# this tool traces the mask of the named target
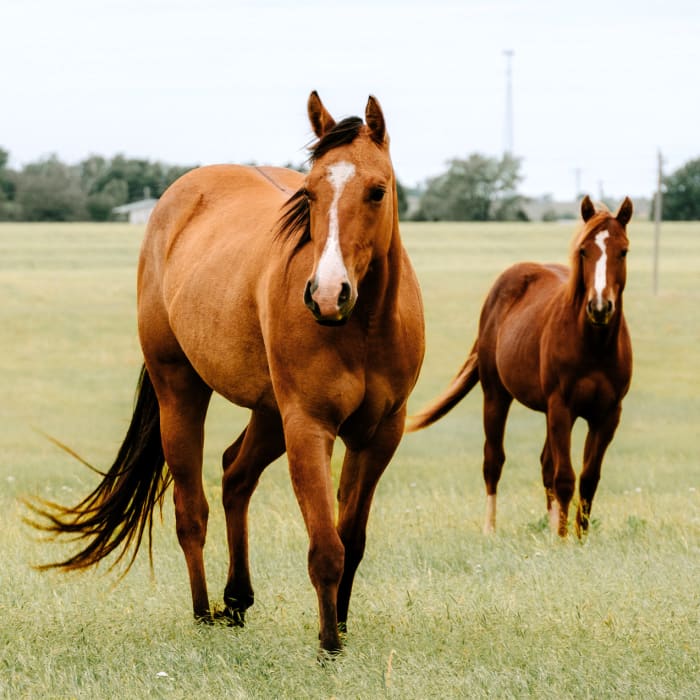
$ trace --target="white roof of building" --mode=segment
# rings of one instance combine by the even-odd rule
[[[116,214],[127,214],[131,212],[146,209],[150,209],[154,207],[158,200],[151,198],[137,201],[126,204],[113,208],[112,212]]]

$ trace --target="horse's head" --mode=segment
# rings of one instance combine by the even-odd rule
[[[359,285],[373,260],[388,254],[396,217],[396,191],[384,119],[379,103],[373,96],[368,99],[364,124],[360,118],[351,117],[336,123],[314,90],[307,101],[309,118],[318,141],[312,148],[311,167],[303,191],[308,209],[308,231],[314,255],[313,267],[304,291],[304,302],[319,323],[340,324],[347,320],[357,301]]]
[[[626,227],[633,213],[633,206],[629,196],[625,198],[615,216],[605,209],[597,211],[587,195],[581,203],[581,213],[584,223],[584,227],[577,239],[574,254],[574,280],[583,296],[586,316],[589,322],[597,326],[607,326],[615,316],[626,280],[626,259],[629,243],[626,232]]]

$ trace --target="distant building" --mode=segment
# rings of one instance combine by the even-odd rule
[[[146,224],[158,200],[151,198],[136,201],[113,208],[112,212],[118,220],[127,221],[132,224]]]
[[[551,196],[545,196],[538,198],[528,198],[524,203],[523,207],[530,221],[550,221],[578,219],[580,215],[580,199],[573,201],[554,201]],[[634,208],[634,216],[637,221],[648,219],[650,210],[650,199],[645,197],[632,197]],[[606,197],[606,203],[614,214],[622,200],[622,196],[618,199]]]
[[[554,201],[551,196],[545,196],[538,198],[528,198],[523,202],[522,207],[530,221],[545,221],[568,220],[578,218],[580,205],[578,201]]]

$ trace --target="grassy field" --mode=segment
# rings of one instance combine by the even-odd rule
[[[40,541],[22,522],[21,496],[32,494],[73,503],[93,487],[97,477],[41,437],[40,430],[55,435],[100,467],[109,465],[127,427],[141,358],[135,331],[134,271],[142,230],[122,225],[0,225],[0,322],[3,399],[0,410],[0,698],[370,698],[697,698],[700,691],[700,224],[664,225],[659,296],[651,295],[652,226],[633,220],[625,307],[635,347],[635,373],[618,434],[608,453],[594,507],[592,533],[584,544],[552,542],[546,528],[538,459],[544,435],[544,417],[514,406],[508,426],[506,464],[500,490],[498,534],[486,539],[480,533],[484,502],[481,474],[481,397],[478,389],[436,426],[406,438],[378,489],[369,526],[367,551],[354,586],[346,651],[330,666],[316,664],[317,601],[306,572],[306,536],[283,459],[266,470],[251,506],[251,564],[257,599],[244,630],[197,626],[191,621],[189,588],[169,502],[154,541],[155,576],[151,576],[145,551],[122,582],[105,568],[79,575],[39,574],[30,565],[54,559],[64,550]],[[407,224],[401,229],[423,287],[428,337],[425,367],[410,406],[415,410],[444,387],[461,363],[474,337],[480,305],[493,278],[507,264],[520,260],[565,261],[574,226],[558,224],[483,225]],[[211,512],[206,554],[211,598],[220,599],[227,567],[219,468],[220,453],[246,422],[246,412],[215,400],[208,418],[205,477]],[[574,461],[579,464],[584,426],[576,426]],[[343,453],[338,449],[333,461],[336,471]]]

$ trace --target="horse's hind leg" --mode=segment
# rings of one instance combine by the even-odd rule
[[[489,534],[495,532],[496,522],[496,508],[497,488],[505,461],[504,442],[505,425],[512,400],[512,396],[503,389],[488,389],[484,388],[483,421],[485,434],[483,472],[487,498],[486,514],[483,529],[484,534]]]
[[[540,456],[542,479],[545,491],[547,513],[551,512],[552,505],[556,498],[553,490],[554,476],[554,464],[548,439],[546,439]]]
[[[230,556],[228,578],[224,592],[225,614],[235,626],[243,626],[245,611],[254,603],[254,594],[250,579],[248,552],[248,533],[247,518],[249,502],[258,482],[259,476],[268,464],[284,453],[285,447],[281,421],[278,414],[254,411],[247,427],[239,437],[223,454],[223,503],[226,515],[228,544]]]
[[[341,632],[346,630],[349,603],[355,574],[364,553],[366,538],[366,528],[374,492],[379,479],[393,455],[402,437],[405,415],[402,411],[380,426],[373,437],[371,443],[361,449],[347,449],[341,474],[338,492],[339,511],[338,524],[338,532],[345,548],[345,556],[343,574],[338,591],[338,625]]]
[[[150,363],[148,367],[160,405],[161,436],[165,458],[174,482],[174,497],[177,535],[187,563],[195,618],[205,620],[211,619],[207,590],[203,554],[208,518],[208,504],[203,490],[202,477],[204,422],[212,390],[199,377],[185,359],[182,362],[162,364]]]
[[[606,450],[612,440],[619,423],[621,410],[619,406],[601,421],[595,423],[589,422],[589,429],[584,448],[584,465],[581,473],[579,487],[579,502],[577,510],[575,527],[576,533],[579,538],[588,531],[592,501],[595,494],[600,477],[603,458]]]

